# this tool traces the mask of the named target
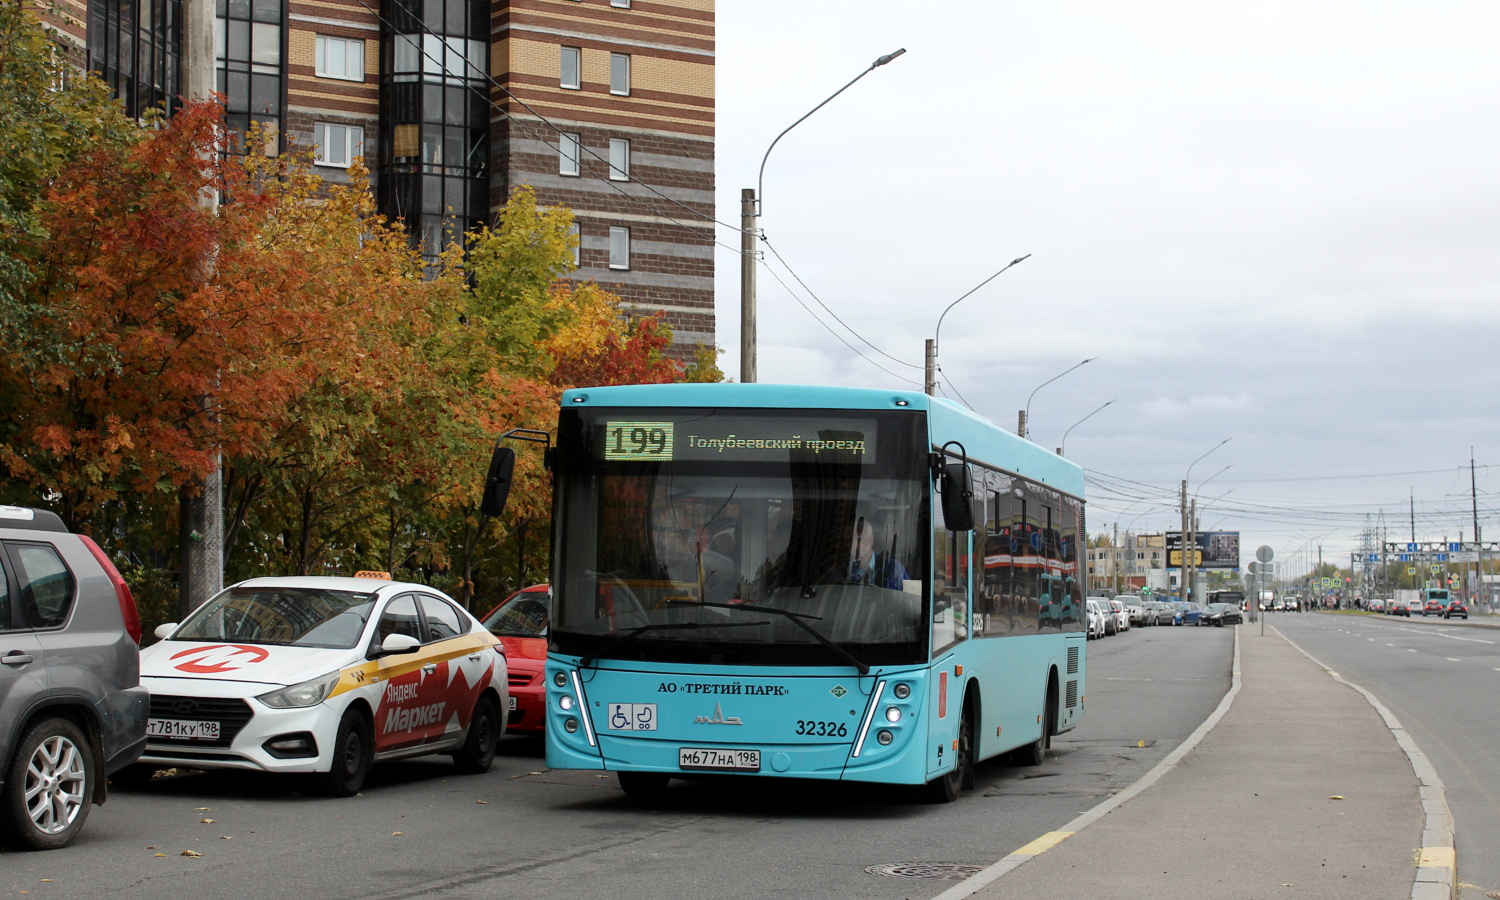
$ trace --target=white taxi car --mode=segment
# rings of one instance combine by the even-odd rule
[[[343,797],[358,792],[373,762],[436,753],[451,754],[460,772],[479,773],[490,768],[508,709],[507,667],[503,647],[475,618],[442,593],[422,585],[359,577],[254,578],[223,590],[179,624],[162,625],[156,632],[163,640],[141,652],[141,682],[152,692],[144,766],[316,773],[324,792]]]

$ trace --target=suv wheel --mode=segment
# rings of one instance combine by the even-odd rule
[[[20,742],[8,773],[4,792],[0,799],[0,825],[6,837],[22,847],[37,850],[59,849],[70,843],[82,828],[88,816],[95,775],[93,752],[84,733],[72,722],[63,718],[48,718],[33,726]]]

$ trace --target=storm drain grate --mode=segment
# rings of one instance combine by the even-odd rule
[[[870,874],[891,877],[932,879],[944,881],[960,881],[981,871],[983,867],[977,866],[942,863],[906,863],[904,864],[885,864],[866,867],[865,871]]]

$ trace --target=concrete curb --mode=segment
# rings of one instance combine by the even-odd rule
[[[1420,796],[1425,816],[1422,844],[1416,860],[1417,871],[1411,894],[1412,900],[1453,900],[1457,897],[1456,858],[1454,839],[1454,821],[1446,800],[1444,785],[1431,763],[1396,717],[1372,694],[1361,686],[1347,680],[1288,638],[1273,626],[1271,631],[1338,681],[1361,693],[1382,718],[1407,757],[1418,779]]]
[[[1001,877],[1068,838],[1152,786],[1200,743],[1228,712],[1242,685],[1241,670],[1240,631],[1236,626],[1231,687],[1212,714],[1176,748],[1133,784],[1069,822],[1060,830],[1045,834],[954,886],[935,896],[932,900],[964,900],[979,892]],[[1418,896],[1414,891],[1412,900],[1430,900],[1428,895]]]

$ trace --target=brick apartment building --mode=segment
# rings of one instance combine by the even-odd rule
[[[516,185],[531,185],[542,204],[572,207],[581,239],[575,279],[598,281],[638,313],[663,312],[676,333],[678,352],[713,342],[714,0],[217,0],[216,34],[218,90],[226,95],[228,126],[241,134],[254,120],[275,134],[279,147],[313,147],[326,179],[339,182],[355,156],[366,158],[382,212],[404,219],[429,257],[461,231],[492,218]],[[173,108],[181,92],[182,0],[67,0],[52,25],[77,59],[113,86],[132,115],[152,107]]]

